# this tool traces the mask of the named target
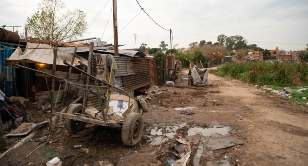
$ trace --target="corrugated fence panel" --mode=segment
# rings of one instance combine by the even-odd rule
[[[135,73],[135,75],[126,76],[122,77],[123,84],[124,88],[125,91],[129,92],[142,87],[146,86],[150,84],[150,63],[149,59],[142,59],[132,58],[131,61],[133,66],[133,70]]]
[[[135,74],[133,68],[133,66],[131,60],[133,58],[129,57],[125,57],[121,56],[120,57],[114,56],[115,60],[116,60],[117,68],[115,77],[124,76],[134,75]]]

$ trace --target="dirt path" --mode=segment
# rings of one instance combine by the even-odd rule
[[[48,144],[37,150],[27,159],[23,158],[40,144],[32,141],[23,146],[14,150],[0,160],[1,165],[43,165],[50,159],[56,156],[59,156],[64,165],[89,165],[98,166],[98,161],[107,160],[116,165],[126,166],[147,165],[167,165],[165,152],[170,146],[170,142],[161,143],[160,137],[153,135],[152,131],[160,131],[166,133],[168,127],[184,124],[186,133],[189,128],[197,127],[208,128],[214,126],[221,128],[227,126],[229,135],[242,141],[245,144],[213,151],[206,147],[200,157],[200,165],[220,165],[222,161],[230,163],[226,165],[250,165],[254,166],[269,165],[273,166],[290,165],[295,165],[304,166],[308,165],[308,116],[306,108],[296,105],[292,101],[278,97],[273,98],[269,98],[270,95],[254,87],[241,82],[226,79],[209,74],[209,86],[203,87],[197,87],[187,86],[187,81],[183,81],[178,85],[167,87],[160,87],[161,90],[168,89],[160,94],[151,95],[147,96],[149,99],[151,110],[143,114],[145,122],[145,130],[141,143],[133,147],[124,146],[121,140],[121,130],[116,128],[93,127],[89,125],[85,131],[73,136],[66,136],[65,129],[63,124],[59,124],[54,133],[50,133],[46,128],[41,130],[33,139],[34,140],[43,136],[49,136],[52,143]],[[193,145],[193,151],[188,164],[189,166],[193,165],[198,145]],[[192,115],[186,115],[180,114],[181,110],[185,110],[188,107],[196,107],[189,110],[195,113]],[[204,134],[203,140],[211,138],[212,136]],[[74,148],[74,145],[81,145],[81,148]],[[156,137],[159,143],[154,145]],[[177,110],[174,108],[182,108]]]

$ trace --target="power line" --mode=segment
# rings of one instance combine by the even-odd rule
[[[144,11],[145,14],[156,24],[163,29],[167,31],[170,31],[160,25],[155,21],[154,20],[154,19],[149,16],[149,15],[140,4],[138,1],[139,0],[136,0],[136,1],[140,7],[142,11]]]
[[[135,18],[139,15],[142,10],[140,10],[137,15],[133,17],[133,19],[128,22],[118,33],[118,34],[126,28]],[[110,38],[107,42],[112,39],[115,37],[111,37],[113,38]]]
[[[88,27],[87,28],[87,29],[91,27],[96,20],[100,15],[104,9],[107,5],[110,0],[108,0],[104,5],[102,8],[90,22]]]
[[[109,19],[112,11],[112,6],[108,17],[108,18],[104,31],[102,37],[103,38],[105,32],[108,24],[109,23]]]

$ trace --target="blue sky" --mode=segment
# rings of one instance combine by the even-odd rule
[[[202,40],[216,42],[218,35],[223,34],[228,36],[239,35],[243,36],[248,42],[248,44],[256,44],[262,48],[271,49],[277,48],[287,50],[300,50],[305,48],[308,43],[308,0],[302,0],[218,0],[139,0],[140,4],[151,17],[162,26],[173,31],[174,44],[178,44],[177,48],[182,47],[187,48],[190,43]],[[162,29],[150,20],[142,11],[119,35],[119,44],[125,44],[124,48],[139,47],[142,43],[146,43],[151,47],[158,47],[161,41],[169,42],[169,32]],[[0,0],[0,25],[19,25],[24,26],[27,17],[29,17],[37,11],[37,5],[41,0]],[[83,10],[86,14],[89,23],[108,0],[64,0],[68,8]],[[118,19],[119,31],[141,10],[135,0],[118,0]],[[102,37],[111,9],[112,1],[109,1],[106,7],[87,32],[83,37],[85,38],[94,37]],[[113,43],[112,16],[111,14],[107,28],[102,40]],[[136,45],[134,34],[137,35]],[[23,31],[23,27],[17,30]]]

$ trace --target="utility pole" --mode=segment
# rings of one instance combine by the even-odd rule
[[[118,32],[117,17],[117,0],[113,0],[113,18],[114,34],[114,56],[119,56],[118,51]]]
[[[172,30],[170,28],[170,48],[172,51],[172,40],[171,36],[172,34]]]
[[[137,49],[136,40],[137,35],[135,34],[134,33],[135,39],[135,46]]]

